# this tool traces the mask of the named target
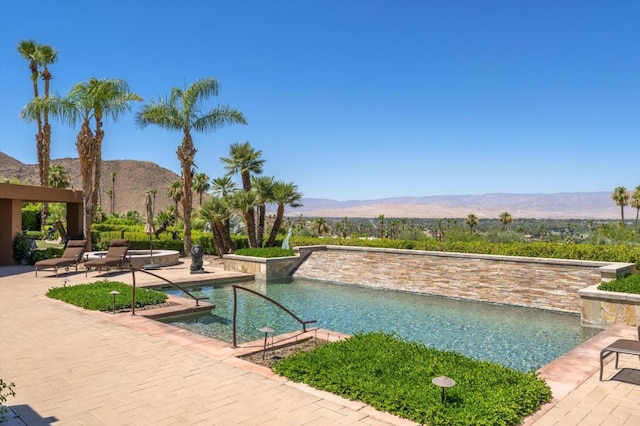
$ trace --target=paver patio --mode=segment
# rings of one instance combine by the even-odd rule
[[[412,423],[373,409],[361,403],[351,401],[295,383],[234,357],[232,349],[210,339],[152,321],[138,315],[89,312],[43,296],[48,288],[62,285],[65,277],[70,285],[104,277],[93,271],[87,280],[82,273],[54,277],[46,272],[35,278],[32,266],[0,267],[0,378],[16,384],[16,396],[6,401],[20,417],[11,424],[46,425],[50,424],[105,425],[267,424],[274,425],[332,424],[399,425]],[[537,425],[640,425],[640,386],[616,381],[598,381],[598,358],[592,354],[604,344],[619,338],[635,338],[635,328],[618,326],[609,334],[602,335],[592,348],[580,349],[548,366],[544,373],[558,398],[525,423]],[[227,277],[233,275],[217,269],[206,268],[209,274],[190,275],[186,259],[180,266],[163,269],[160,273],[173,281]],[[621,367],[640,368],[639,358],[621,355]],[[111,278],[131,283],[131,273],[116,273]],[[154,278],[136,274],[136,281],[142,285]],[[614,374],[613,364],[606,364],[606,378]],[[574,373],[575,364],[580,364],[581,372]]]

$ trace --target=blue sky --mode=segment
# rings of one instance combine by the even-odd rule
[[[28,64],[15,50],[21,40],[29,39],[54,46],[59,52],[58,62],[49,68],[53,74],[52,90],[64,96],[72,84],[92,78],[123,78],[137,94],[149,101],[205,77],[216,77],[222,92],[204,106],[227,104],[243,111],[250,125],[229,127],[210,134],[195,134],[197,171],[217,178],[225,173],[219,158],[227,155],[231,143],[248,141],[264,153],[265,174],[296,183],[305,197],[360,200],[404,196],[611,191],[618,186],[634,187],[640,184],[637,161],[640,135],[640,2],[635,0],[603,1],[581,0],[504,1],[384,0],[258,0],[108,1],[33,0],[0,2],[0,150],[26,163],[36,164],[35,125],[20,121],[19,111],[32,95]],[[137,128],[133,112],[116,123],[106,122],[103,159],[151,160],[179,174],[176,150],[182,135],[153,127]],[[75,140],[78,130],[54,121],[51,158],[76,157]]]

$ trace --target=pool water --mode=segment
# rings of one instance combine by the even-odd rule
[[[443,350],[456,351],[476,359],[493,361],[521,371],[535,370],[570,350],[600,331],[580,326],[580,316],[536,309],[460,300],[431,296],[296,279],[290,283],[273,283],[255,282],[242,285],[264,294],[280,303],[303,320],[318,320],[313,326],[348,334],[359,332],[382,331],[393,333],[397,336]],[[216,284],[190,287],[190,291],[199,296],[208,296],[217,307],[209,312],[165,318],[163,322],[227,342],[232,342],[233,292],[231,285]],[[263,338],[265,334],[257,330],[266,325],[275,330],[275,335],[301,329],[301,325],[283,311],[260,297],[238,290],[237,330],[239,343]],[[166,294],[183,296],[179,290],[165,289]]]

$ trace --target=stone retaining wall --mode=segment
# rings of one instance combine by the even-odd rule
[[[576,261],[568,260],[419,251],[336,246],[299,247],[300,256],[305,259],[295,272],[293,277],[328,281],[372,287],[431,294],[443,296],[577,313],[581,311],[578,290],[601,283],[601,268],[607,266],[605,262]]]

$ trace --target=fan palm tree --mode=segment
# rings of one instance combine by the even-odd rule
[[[49,173],[49,180],[48,182],[50,187],[59,188],[68,188],[70,185],[68,174],[62,165],[51,165]]]
[[[273,177],[259,176],[261,177],[252,177],[252,190],[255,191],[257,197],[257,201],[258,219],[256,227],[256,241],[257,247],[262,247],[265,229],[266,205],[269,202],[273,201],[273,187],[275,181]]]
[[[130,91],[128,84],[124,80],[116,79],[97,79],[92,77],[85,82],[77,83],[71,88],[67,97],[63,99],[55,99],[51,111],[57,116],[72,125],[80,124],[80,128],[76,142],[78,152],[82,182],[84,210],[84,223],[83,230],[84,236],[87,241],[87,247],[91,247],[91,227],[96,216],[99,195],[102,170],[102,142],[104,138],[103,119],[109,118],[115,122],[125,113],[130,111],[132,102],[143,101],[141,97]]]
[[[624,207],[628,205],[629,199],[629,194],[625,187],[619,186],[621,187],[616,187],[614,191],[611,196],[612,199],[618,207],[619,205],[621,209],[621,224],[624,228],[625,224],[624,215]]]
[[[183,188],[181,180],[176,180],[171,183],[167,190],[166,195],[171,198],[174,204],[174,225],[177,225],[178,221],[178,206],[183,197]]]
[[[245,223],[247,232],[249,247],[252,248],[257,248],[255,219],[254,214],[254,209],[257,203],[257,194],[252,191],[238,191],[227,197],[227,199],[232,210],[237,211],[243,219]]]
[[[266,246],[271,247],[275,246],[275,241],[284,219],[285,206],[298,207],[303,206],[300,202],[302,195],[297,189],[297,185],[293,183],[287,183],[280,181],[275,181],[273,189],[273,202],[277,204],[277,211],[273,226]]]
[[[209,176],[203,172],[193,175],[193,190],[198,194],[199,198],[199,205],[202,205],[203,194],[211,188],[211,184],[209,182]]]
[[[327,233],[331,231],[330,227],[328,223],[324,218],[320,217],[313,219],[312,223],[313,223],[315,229],[318,235],[323,235],[321,234]]]
[[[237,189],[237,186],[230,176],[226,175],[225,176],[213,179],[212,179],[211,183],[211,187],[213,194],[219,196],[223,198],[232,193]]]
[[[465,224],[467,224],[470,228],[470,230],[473,234],[474,230],[474,227],[478,225],[479,221],[479,220],[475,214],[469,214],[464,220]]]
[[[229,157],[224,157],[220,159],[224,163],[229,175],[240,174],[244,191],[251,191],[251,175],[261,175],[263,171],[262,168],[265,160],[260,158],[263,152],[252,147],[248,141],[244,143],[235,143],[231,145],[230,150]]]
[[[635,226],[640,232],[640,228],[638,228],[638,221],[640,213],[640,185],[638,185],[634,190],[632,194],[631,195],[631,201],[630,203],[631,207],[635,208],[636,210]]]
[[[507,225],[511,223],[512,223],[513,220],[511,214],[505,211],[506,212],[502,212],[499,217],[500,222],[503,224],[503,230],[506,229]]]
[[[200,215],[211,223],[211,227],[216,253],[220,257],[224,254],[235,252],[235,247],[225,224],[230,220],[231,213],[230,208],[224,199],[220,197],[213,197],[200,207]]]
[[[197,151],[194,145],[191,133],[196,132],[206,133],[215,131],[225,126],[233,124],[247,124],[242,112],[227,106],[218,106],[203,114],[201,110],[201,102],[212,96],[217,96],[219,92],[218,80],[211,78],[205,78],[195,82],[184,90],[176,87],[172,89],[168,98],[160,98],[145,105],[137,114],[136,121],[142,127],[153,124],[171,131],[178,131],[183,133],[182,142],[176,152],[181,165],[181,173],[183,192],[182,202],[184,225],[184,248],[187,255],[191,252],[192,241],[191,236],[192,186],[194,159]]]

